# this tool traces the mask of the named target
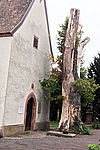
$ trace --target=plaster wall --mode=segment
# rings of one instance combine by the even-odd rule
[[[24,114],[25,104],[28,94],[32,92],[31,88],[31,84],[34,83],[35,87],[34,92],[36,96],[37,104],[37,111],[36,122],[50,121],[49,120],[49,104],[50,103],[45,100],[45,96],[40,86],[39,80],[44,79],[45,75],[45,74],[49,72],[51,68],[49,58],[48,60],[48,56],[50,53],[50,48],[49,41],[46,18],[44,6],[44,1],[42,0],[41,4],[39,0],[35,0],[35,1],[29,13],[21,27],[20,27],[14,35],[13,40],[11,46],[11,53],[9,69],[8,80],[6,98],[6,110],[4,116],[4,125],[8,125],[23,124],[24,122]],[[33,43],[34,35],[38,37],[39,39],[38,49],[34,48],[33,47]],[[41,109],[41,113],[38,113],[38,104],[40,104]]]
[[[1,37],[0,40],[0,126],[4,125],[3,124],[4,109],[6,101],[5,102],[6,96],[6,91],[7,81],[8,73],[9,63],[10,55],[11,45],[12,37]]]

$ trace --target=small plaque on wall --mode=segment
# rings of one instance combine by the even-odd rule
[[[24,112],[24,108],[23,107],[19,107],[18,112],[18,114],[23,114]]]
[[[38,105],[38,114],[42,113],[41,112],[41,102],[39,102]]]

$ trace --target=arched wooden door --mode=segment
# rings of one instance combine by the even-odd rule
[[[36,99],[34,93],[33,93],[29,94],[29,96],[27,98],[25,108],[24,123],[24,127],[25,131],[30,130],[35,130],[36,128],[36,105],[37,107],[36,103]]]

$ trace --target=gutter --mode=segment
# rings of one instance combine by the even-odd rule
[[[48,15],[47,11],[46,0],[44,0],[45,11],[46,15],[47,25],[49,38],[50,47],[51,53],[53,60],[54,62],[54,58],[53,54],[51,41],[50,32],[49,26]]]

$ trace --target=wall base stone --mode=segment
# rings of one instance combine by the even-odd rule
[[[24,132],[24,125],[9,125],[7,126],[2,126],[2,129],[0,129],[0,138],[2,138],[3,136],[7,136],[5,137],[9,136],[13,136],[17,134],[20,134]],[[36,125],[36,130],[39,130],[48,131],[50,127],[50,122],[48,121],[44,122],[37,122]]]
[[[44,122],[37,122],[36,125],[36,129],[39,130],[48,131],[50,128],[50,122],[48,121]]]
[[[9,126],[4,126],[2,127],[3,135],[6,136],[12,136],[18,134],[23,133],[24,129],[24,125],[7,125]]]

